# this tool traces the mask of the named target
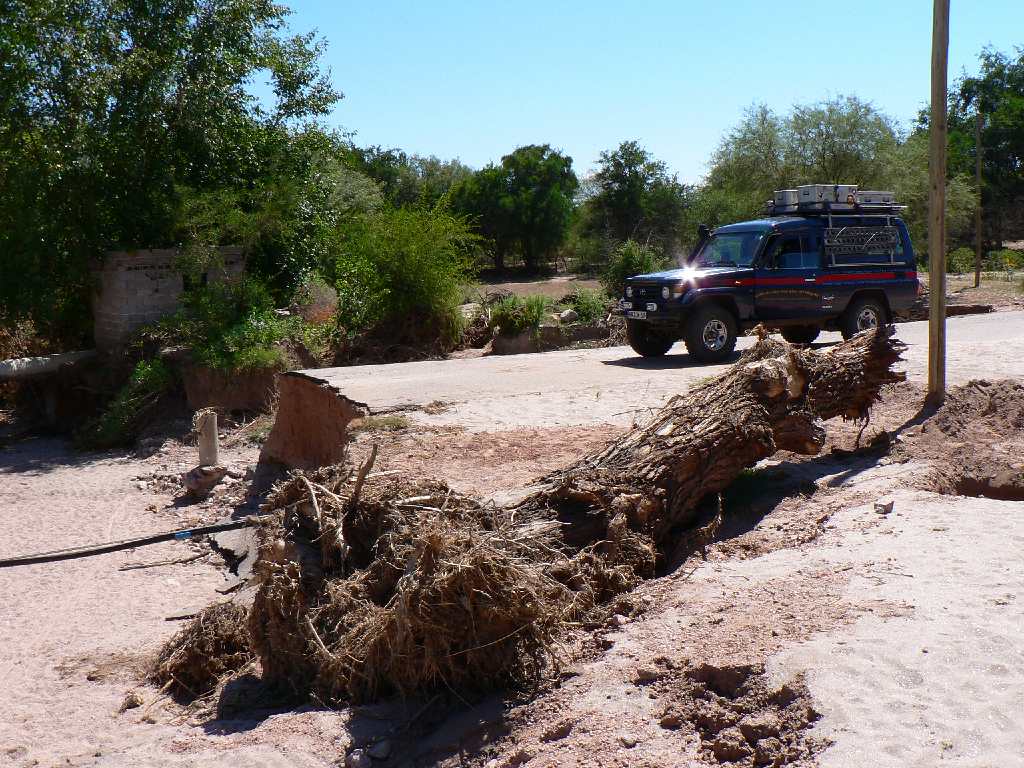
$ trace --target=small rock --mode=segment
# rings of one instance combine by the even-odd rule
[[[275,316],[280,317],[290,317],[292,313],[286,309],[275,309],[274,312]]]
[[[744,737],[751,743],[763,738],[779,736],[781,727],[777,716],[769,712],[762,712],[745,718],[737,725]]]
[[[659,679],[661,675],[657,670],[646,668],[640,668],[636,670],[635,677],[636,682],[641,683],[648,683]]]
[[[229,468],[226,473],[227,477],[236,480],[242,479],[245,473],[243,471],[236,468]]]
[[[681,727],[682,721],[678,715],[673,713],[667,713],[660,718],[659,725],[663,728],[669,730],[675,730]]]
[[[761,740],[756,744],[755,753],[755,763],[761,765],[766,765],[779,764],[778,762],[785,752],[785,748],[783,744],[779,739],[770,737]]]
[[[225,476],[227,469],[222,466],[200,466],[192,469],[182,475],[182,481],[187,491],[195,497],[202,497],[208,494]]]
[[[566,738],[571,733],[574,723],[572,720],[565,720],[548,729],[542,734],[540,738],[542,742],[550,742],[560,740]]]
[[[560,322],[565,323],[571,323],[577,321],[579,317],[578,313],[572,309],[566,309],[559,314],[559,318]]]
[[[636,746],[639,740],[634,736],[630,734],[621,734],[618,740],[624,747],[628,748],[632,748]]]
[[[147,483],[142,481],[138,481],[135,485],[138,490],[143,491],[147,489],[148,487]]]
[[[890,514],[894,508],[894,500],[884,503],[880,503],[878,502],[874,503],[874,511],[879,514],[884,515]]]
[[[346,768],[371,768],[372,764],[372,760],[366,750],[360,749],[355,749],[346,756],[345,763]]]
[[[460,312],[465,319],[470,320],[481,313],[482,309],[480,303],[471,302],[460,306]]]
[[[617,627],[621,627],[629,622],[629,618],[621,614],[615,614],[609,618],[608,623],[610,626]]]
[[[144,702],[142,696],[136,691],[132,690],[127,693],[118,711],[122,713],[128,710],[140,707]]]
[[[712,752],[719,762],[734,762],[742,760],[752,754],[753,750],[736,727],[732,727],[721,731],[711,745]]]
[[[371,758],[379,760],[386,760],[391,753],[392,748],[391,743],[389,740],[384,739],[372,745],[366,750]]]

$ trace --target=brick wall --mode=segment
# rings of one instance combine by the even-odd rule
[[[94,337],[97,348],[101,350],[115,350],[123,346],[138,328],[174,313],[179,307],[184,286],[182,274],[174,268],[178,252],[174,249],[109,252],[95,272],[95,290],[93,298]],[[219,248],[223,269],[203,277],[210,280],[237,278],[245,270],[245,257],[240,247]]]

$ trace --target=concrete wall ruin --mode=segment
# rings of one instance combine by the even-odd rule
[[[102,351],[116,350],[124,346],[138,328],[174,313],[180,307],[180,298],[184,288],[184,278],[175,266],[179,251],[175,249],[151,249],[145,250],[109,252],[94,273],[95,285],[93,298],[94,338],[97,348]],[[223,247],[218,250],[223,267],[203,277],[209,280],[238,278],[245,270],[245,257],[241,247]]]

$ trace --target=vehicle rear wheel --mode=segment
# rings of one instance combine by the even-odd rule
[[[781,328],[781,334],[786,341],[792,344],[810,344],[817,338],[821,331],[820,327],[811,325],[803,325],[801,326],[790,326]]]
[[[862,331],[869,330],[885,324],[887,315],[883,304],[879,299],[868,297],[855,300],[848,308],[842,317],[840,324],[840,331],[845,341]]]
[[[626,336],[629,344],[635,352],[646,358],[663,356],[668,352],[676,340],[660,333],[648,323],[626,319]]]
[[[690,355],[693,359],[703,362],[711,363],[723,361],[731,355],[735,348],[737,337],[737,323],[732,313],[723,307],[715,304],[709,304],[695,311],[687,323],[685,342]]]

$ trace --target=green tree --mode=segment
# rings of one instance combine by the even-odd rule
[[[181,206],[180,191],[243,188],[261,175],[267,157],[279,156],[275,149],[289,141],[290,127],[326,111],[339,98],[318,66],[321,44],[310,35],[287,36],[286,9],[265,0],[159,0],[143,3],[119,0],[4,0],[0,32],[0,208],[0,320],[30,316],[53,334],[86,327],[89,263],[109,248],[173,245]],[[273,98],[267,107],[248,91],[249,81],[261,75],[269,77]]]
[[[386,200],[395,207],[418,205],[429,208],[434,206],[457,185],[472,175],[472,169],[457,160],[442,160],[434,156],[409,155],[397,148],[387,149],[375,146],[361,148],[350,144],[344,154],[348,164],[374,180],[380,185]]]
[[[885,176],[885,154],[898,144],[898,135],[893,120],[869,103],[852,96],[839,96],[816,104],[795,107],[785,123],[785,153],[787,164],[792,168],[791,175],[803,183],[850,183],[869,189]]]
[[[513,247],[520,253],[528,269],[533,269],[551,258],[556,249],[565,242],[573,212],[573,197],[579,184],[572,167],[572,159],[547,145],[528,145],[517,149],[503,158],[500,166],[489,165],[461,184],[453,192],[453,205],[478,225],[480,234],[492,243],[496,268],[503,268],[506,255]]]
[[[761,104],[749,108],[740,122],[721,142],[712,157],[705,187],[713,191],[705,195],[697,206],[708,211],[700,221],[713,225],[726,222],[719,220],[722,212],[742,218],[754,215],[762,209],[765,202],[775,189],[786,188],[794,183],[795,173],[787,163],[791,153],[787,145],[786,123],[765,105]]]
[[[686,207],[687,187],[679,182],[675,175],[670,175],[666,163],[654,159],[637,141],[625,141],[613,151],[601,153],[593,179],[597,190],[587,203],[588,213],[588,229],[595,234],[602,233],[619,243],[631,240],[665,249],[670,248],[678,235],[681,215]]]
[[[919,260],[924,259],[927,253],[928,204],[930,179],[929,174],[929,138],[927,130],[922,129],[915,132],[900,144],[887,150],[880,159],[885,170],[879,186],[893,191],[898,202],[907,206],[902,215],[909,229]],[[954,174],[946,180],[946,217],[948,233],[954,241],[962,237],[970,230],[976,202],[976,193],[970,178],[963,174]]]
[[[664,162],[657,160],[635,141],[625,141],[615,150],[602,152],[593,178],[594,192],[586,201],[585,230],[592,236],[601,236],[620,242],[632,240],[656,247],[663,251],[672,249],[679,236],[682,215],[688,204],[689,189],[669,173]]]
[[[456,186],[452,193],[452,206],[469,220],[483,239],[493,259],[495,270],[503,270],[514,243],[514,231],[512,216],[512,201],[508,186],[508,178],[502,166],[488,165]]]
[[[546,145],[527,145],[502,158],[502,168],[506,176],[509,199],[509,218],[512,238],[516,241],[528,269],[534,269],[542,262],[549,260],[555,250],[565,241],[573,209],[573,197],[579,183],[572,169],[572,159]]]
[[[1024,222],[1020,202],[1024,197],[1024,48],[1017,48],[1013,56],[985,48],[980,55],[980,72],[976,75],[962,77],[950,94],[949,117],[949,173],[953,176],[974,176],[976,158],[975,121],[978,114],[982,115],[983,185],[980,191],[986,232],[989,241],[1001,246],[1003,239],[1011,239],[1024,235]],[[927,127],[927,115],[921,113],[921,127]]]

